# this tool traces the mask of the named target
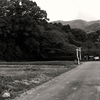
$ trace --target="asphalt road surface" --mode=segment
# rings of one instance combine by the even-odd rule
[[[94,62],[85,62],[81,65],[80,65],[76,68],[59,76],[48,82],[36,88],[31,90],[26,93],[25,93],[19,97],[18,97],[13,100],[100,100],[100,62],[98,61]]]

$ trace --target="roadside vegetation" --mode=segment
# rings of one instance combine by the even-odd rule
[[[23,93],[32,88],[34,88],[39,85],[44,83],[45,82],[46,82],[59,75],[76,67],[76,66],[73,61],[49,61],[51,62],[47,61],[49,62],[28,62],[24,64],[23,62],[23,64],[19,62],[19,63],[14,62],[16,63],[13,66],[12,63],[9,62],[9,63],[5,65],[2,62],[2,65],[0,65],[0,100],[4,100],[4,98],[2,98],[3,93],[5,93],[5,91],[9,92],[11,95],[11,97],[7,99],[12,99],[21,94],[22,93]]]

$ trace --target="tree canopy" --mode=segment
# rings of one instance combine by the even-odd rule
[[[83,46],[83,48],[88,48],[88,46],[84,44],[86,44],[89,37],[87,39],[87,33],[80,29],[70,29],[72,28],[68,25],[63,25],[60,23],[49,23],[48,20],[46,11],[41,9],[36,3],[31,0],[0,0],[0,60],[7,61],[25,61],[44,60],[48,60],[51,56],[52,60],[54,57],[54,55],[57,59],[59,55],[60,57],[67,56],[75,56],[75,50],[76,46]],[[99,46],[100,45],[96,44],[94,46],[99,48]],[[93,40],[92,42],[90,38],[90,41],[92,44]],[[66,58],[62,58],[60,59],[64,59]]]

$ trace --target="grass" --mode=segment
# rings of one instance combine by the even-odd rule
[[[77,66],[73,63],[75,62],[65,61],[41,61],[43,62],[37,61],[39,62],[1,62],[0,65],[0,100],[4,100],[5,99],[1,97],[4,92],[5,91],[9,91],[11,95],[11,99],[14,98],[25,91],[26,91],[39,85],[44,83],[53,78],[71,69],[76,67]]]

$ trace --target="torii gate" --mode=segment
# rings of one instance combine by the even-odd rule
[[[81,56],[81,48],[83,47],[77,47],[76,52],[77,60],[77,64],[80,64]]]

